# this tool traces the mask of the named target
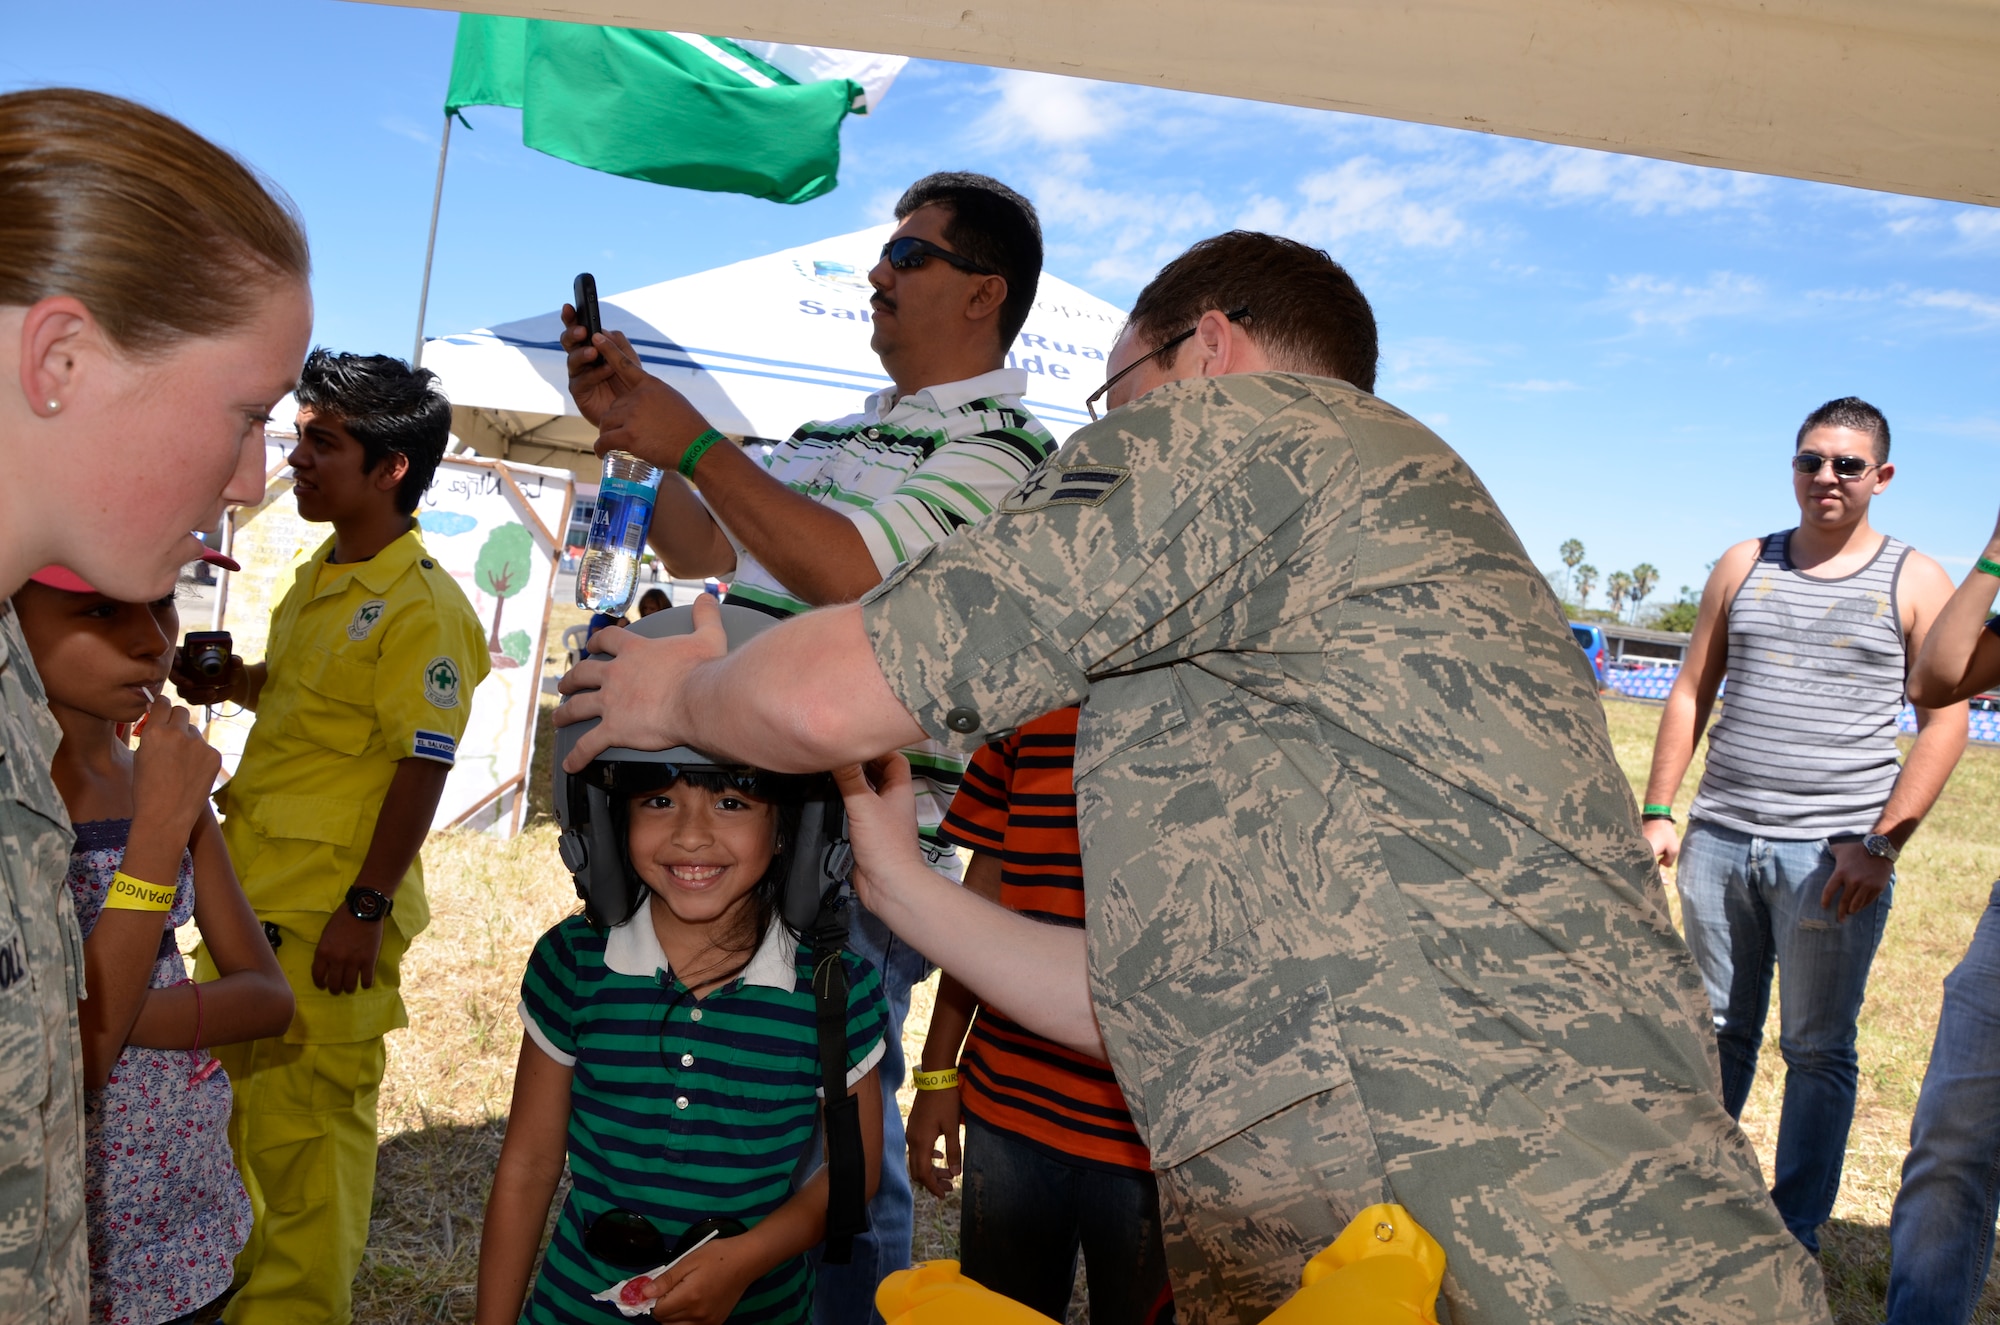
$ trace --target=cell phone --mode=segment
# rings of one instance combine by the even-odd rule
[[[576,275],[573,284],[573,304],[578,320],[592,338],[602,332],[602,328],[596,284],[593,274],[586,272]]]
[[[232,635],[227,631],[188,631],[182,645],[182,659],[187,670],[208,680],[220,680],[227,674],[233,647]]]

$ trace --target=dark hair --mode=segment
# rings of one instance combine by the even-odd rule
[[[228,334],[252,320],[268,287],[309,277],[309,256],[303,227],[289,198],[232,154],[167,116],[123,98],[72,88],[49,88],[0,95],[0,305],[29,306],[48,296],[69,295],[84,303],[117,347],[134,354],[162,353],[185,339]]]
[[[782,905],[793,849],[798,841],[805,780],[771,777],[754,794],[769,800],[776,808],[776,847],[768,867],[749,893],[749,945],[741,950],[745,965],[774,920],[782,918]],[[636,800],[658,794],[671,786],[687,786],[711,793],[736,790],[734,782],[719,772],[677,769],[675,777],[634,792],[629,776],[610,799],[617,842],[629,842],[631,804]],[[635,912],[650,888],[632,864],[628,850],[622,853],[627,885],[626,920]],[[622,765],[628,775],[650,766],[641,764]]]
[[[942,234],[954,250],[975,264],[997,272],[1006,282],[1008,291],[999,316],[1000,349],[1005,353],[1013,344],[1034,305],[1043,259],[1043,240],[1036,210],[1025,197],[991,177],[969,172],[936,172],[913,183],[897,203],[894,215],[900,222],[925,205],[939,204],[951,213]]]
[[[1338,378],[1373,393],[1379,355],[1377,326],[1369,303],[1346,270],[1325,252],[1293,240],[1257,232],[1236,230],[1201,240],[1165,266],[1140,293],[1128,317],[1128,327],[1154,346],[1193,327],[1205,312],[1248,309],[1245,332],[1284,370]]]
[[[1870,435],[1876,450],[1876,464],[1886,464],[1889,459],[1891,441],[1890,428],[1885,416],[1870,403],[1852,396],[1828,401],[1811,412],[1800,427],[1795,442],[1795,453],[1809,432],[1822,427],[1847,428]]]
[[[659,587],[650,587],[640,597],[637,604],[638,610],[642,617],[650,611],[666,610],[672,606],[669,594]]]
[[[295,393],[298,404],[341,424],[363,446],[365,473],[392,454],[407,455],[410,465],[396,492],[396,507],[404,514],[414,513],[442,458],[450,436],[451,408],[434,372],[420,368],[412,371],[404,361],[387,356],[337,353],[316,346],[306,358]]]

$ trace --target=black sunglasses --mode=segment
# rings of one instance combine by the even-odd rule
[[[622,1269],[645,1270],[673,1262],[712,1238],[739,1236],[748,1230],[741,1221],[728,1217],[710,1217],[690,1225],[669,1251],[663,1233],[646,1217],[629,1209],[613,1208],[598,1216],[585,1230],[584,1247],[588,1255]]]
[[[891,240],[882,247],[881,255],[896,270],[914,270],[922,267],[928,258],[936,257],[963,271],[984,276],[997,275],[998,273],[974,263],[962,256],[923,239],[907,236]]]
[[[1847,455],[1824,457],[1813,453],[1799,452],[1793,457],[1792,465],[1796,473],[1805,476],[1816,476],[1829,459],[1835,474],[1839,479],[1850,480],[1859,478],[1879,465],[1858,456]]]
[[[1152,351],[1136,360],[1105,381],[1103,385],[1086,398],[1086,408],[1093,422],[1098,420],[1097,403],[1124,377],[1149,360],[1172,350],[1192,337],[1198,329],[1197,325],[1163,342]],[[1249,308],[1245,307],[1226,314],[1227,321],[1235,323],[1251,316]]]

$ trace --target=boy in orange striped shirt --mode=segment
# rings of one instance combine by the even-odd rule
[[[907,1132],[911,1178],[941,1198],[960,1167],[959,1127],[964,1124],[961,1265],[967,1277],[1060,1321],[1067,1313],[1079,1250],[1083,1256],[1093,1325],[1156,1325],[1173,1320],[1156,1188],[1148,1157],[1109,1065],[1051,1042],[984,1006],[946,972],[941,982],[921,1061]],[[1073,772],[1078,710],[1073,706],[1042,716],[975,754],[939,831],[947,841],[975,852],[964,885],[1008,908],[1047,923],[1082,928],[1085,908]],[[945,1165],[937,1164],[937,1140],[945,1144]]]

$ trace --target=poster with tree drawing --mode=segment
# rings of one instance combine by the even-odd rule
[[[417,510],[418,529],[428,555],[453,577],[487,631],[493,669],[471,698],[469,721],[433,825],[486,828],[505,836],[517,831],[526,816],[528,767],[539,713],[550,606],[560,532],[567,529],[575,479],[566,471],[465,456],[447,456]],[[245,642],[246,661],[261,659],[270,610],[293,582],[297,566],[325,536],[325,529],[298,521],[288,473],[275,474],[263,503],[234,511],[228,524],[230,545],[244,570],[225,577],[218,624]],[[213,711],[208,731],[232,771],[255,714]]]

